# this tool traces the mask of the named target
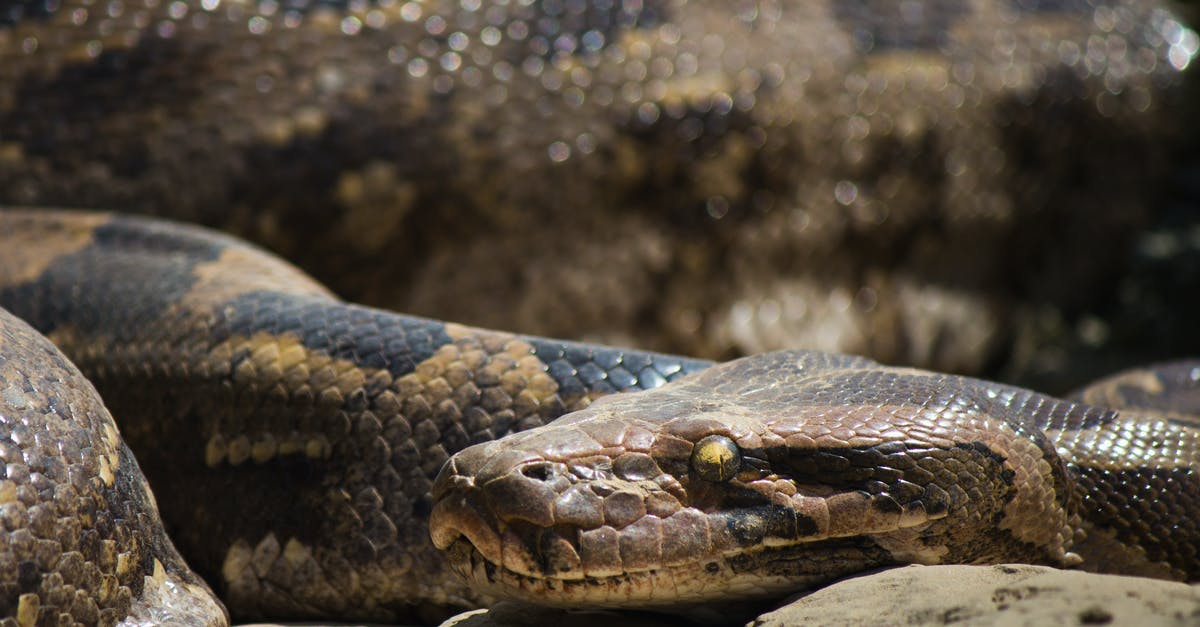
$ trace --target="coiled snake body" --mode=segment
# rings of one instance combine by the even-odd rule
[[[1177,364],[1100,385],[1085,400],[1111,405],[1128,398],[1149,409],[1127,412],[1062,401],[999,384],[882,366],[864,359],[811,353],[772,353],[706,369],[707,362],[477,330],[340,303],[294,268],[234,240],[191,227],[101,214],[11,210],[0,213],[0,304],[45,333],[85,371],[123,422],[121,434],[140,455],[134,463],[96,399],[63,359],[24,325],[4,317],[3,383],[6,478],[0,485],[9,551],[1,555],[5,611],[20,624],[52,622],[62,613],[84,622],[142,616],[196,623],[224,621],[220,607],[151,521],[154,501],[135,471],[139,463],[149,476],[175,543],[238,614],[386,618],[476,604],[493,592],[550,603],[668,605],[722,597],[760,597],[881,564],[1019,560],[1180,579],[1196,578],[1196,430],[1190,419],[1200,364]],[[425,519],[433,512],[432,538],[473,581],[462,584],[434,551]],[[584,410],[545,427],[491,443],[497,437],[548,422],[571,409]],[[647,392],[588,402],[610,392],[658,387]],[[670,386],[660,384],[699,369],[705,371]]]
[[[1098,385],[1077,404],[995,384],[820,353],[773,353],[713,368],[706,361],[484,330],[347,304],[294,267],[235,239],[193,227],[108,214],[0,209],[0,308],[0,365],[0,625],[222,623],[233,617],[437,618],[501,594],[566,605],[660,606],[775,594],[863,568],[894,563],[1017,560],[1181,579],[1196,579],[1195,364],[1174,364]],[[1196,52],[1193,33],[1153,2],[646,2],[68,0],[0,5],[0,204],[110,208],[171,216],[251,235],[381,298],[413,288],[377,280],[390,262],[429,285],[451,284],[430,270],[478,258],[480,293],[452,297],[484,310],[513,283],[488,273],[496,256],[580,262],[562,275],[612,262],[610,282],[650,285],[670,270],[724,290],[700,249],[764,250],[727,279],[741,291],[747,273],[805,268],[764,289],[767,295],[840,293],[847,278],[819,276],[834,267],[864,278],[896,265],[900,276],[860,293],[899,309],[855,324],[890,326],[935,313],[920,282],[1009,284],[996,256],[1040,250],[1038,269],[1069,253],[1064,236],[1103,249],[1148,212],[1137,182],[1162,170],[1149,145],[1170,128],[1169,92]],[[939,246],[970,253],[964,274],[943,272]],[[119,433],[80,372],[34,331],[47,335],[96,387],[121,424]],[[1082,216],[1090,229],[1025,239],[1030,234]],[[529,280],[555,306],[573,299],[554,291],[554,273]],[[646,309],[633,301],[597,310],[635,318]],[[430,255],[434,235],[455,243],[453,252]],[[682,220],[682,245],[661,235]],[[611,213],[574,212],[585,201]],[[714,224],[753,226],[727,235]]]

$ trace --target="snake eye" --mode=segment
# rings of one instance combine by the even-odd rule
[[[690,462],[693,469],[700,478],[712,482],[724,482],[730,480],[738,471],[741,465],[742,459],[741,453],[737,445],[729,438],[719,435],[710,435],[698,441],[694,446],[691,456]]]

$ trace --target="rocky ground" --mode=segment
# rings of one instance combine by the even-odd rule
[[[1037,566],[1016,564],[987,566],[946,565],[901,567],[847,579],[797,598],[747,623],[748,627],[781,627],[793,625],[853,626],[858,625],[1200,625],[1200,586],[1135,577],[1102,575]],[[657,627],[687,624],[675,619],[601,612],[570,612],[501,604],[493,609],[462,614],[444,623],[442,627],[522,627],[538,625],[569,624],[575,627]]]

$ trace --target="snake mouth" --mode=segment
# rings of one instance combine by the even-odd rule
[[[707,582],[688,567],[661,568],[600,577],[588,576],[578,570],[561,574],[530,574],[509,568],[489,558],[466,535],[459,535],[443,548],[453,570],[466,579],[473,588],[492,596],[509,598],[541,605],[571,609],[605,608],[670,609],[714,596],[722,588],[711,581]]]
[[[679,574],[667,569],[628,573],[618,576],[565,578],[553,576],[535,576],[515,571],[493,561],[484,555],[473,542],[464,536],[459,536],[443,549],[453,568],[475,588],[487,594],[554,607],[582,609],[591,608],[669,608],[685,604],[695,599],[680,596]],[[710,596],[716,589],[707,587],[707,592]]]
[[[451,568],[482,594],[565,608],[634,608],[675,612],[680,608],[718,596],[741,601],[769,598],[829,580],[849,565],[856,569],[887,561],[877,556],[864,562],[864,548],[857,539],[835,539],[823,542],[743,545],[721,535],[730,526],[727,517],[685,509],[664,521],[650,515],[619,529],[607,526],[592,528],[563,524],[544,526],[530,521],[503,517],[487,506],[485,497],[464,477],[453,487],[443,482],[430,518],[431,539],[449,560]]]
[[[589,548],[582,547],[584,535],[596,530],[585,530],[569,525],[543,526],[523,520],[504,520],[487,507],[478,491],[469,486],[460,484],[440,491],[430,518],[431,539],[449,560],[452,568],[474,588],[486,594],[561,607],[662,607],[686,603],[689,599],[679,597],[680,581],[694,579],[692,564],[674,567],[615,568],[611,561],[606,565],[585,564],[580,555],[587,557]],[[714,591],[707,586],[690,584],[690,589]]]
[[[434,544],[438,549],[446,551],[457,542],[466,542],[478,552],[481,558],[496,564],[504,563],[500,536],[496,531],[499,522],[475,496],[474,492],[467,490],[457,490],[436,501],[430,516],[430,535]]]
[[[578,530],[568,525],[545,527],[523,520],[506,520],[494,513],[481,499],[476,490],[451,490],[437,501],[430,516],[430,534],[435,546],[449,555],[456,570],[470,580],[478,579],[478,567],[485,564],[488,576],[501,569],[513,577],[536,579],[581,580],[588,576],[581,561],[581,549]],[[599,573],[592,572],[592,579]]]
[[[453,569],[474,589],[485,595],[568,609],[635,609],[673,613],[686,612],[698,604],[756,607],[757,603],[823,584],[848,573],[892,564],[886,555],[869,555],[870,551],[879,552],[855,539],[838,539],[801,546],[769,547],[686,563],[625,572],[603,576],[591,575],[580,569],[556,573],[529,573],[506,566],[504,561],[491,558],[465,533],[456,528],[442,527],[438,542]],[[506,545],[508,553],[518,547]],[[713,604],[715,598],[726,599],[720,603]]]

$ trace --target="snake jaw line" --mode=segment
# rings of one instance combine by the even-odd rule
[[[816,511],[825,513],[825,523],[823,536],[827,538],[877,534],[921,527],[948,516],[948,512],[942,511],[930,514],[921,502],[902,505],[885,495],[873,496],[863,492],[839,493],[828,497],[816,497],[821,503],[815,507],[800,504],[797,511]],[[801,496],[802,501],[811,500]]]

